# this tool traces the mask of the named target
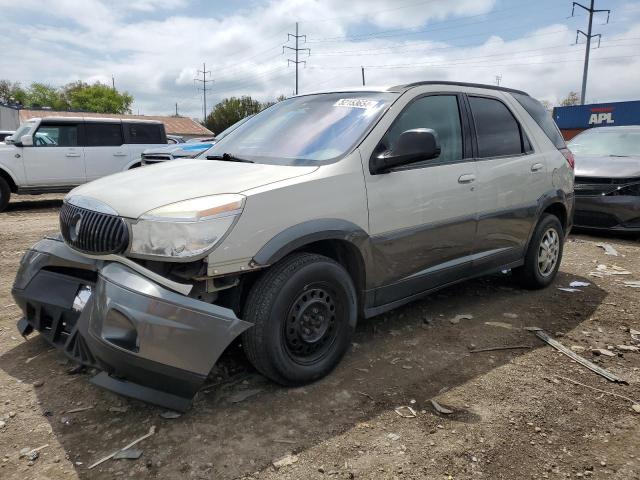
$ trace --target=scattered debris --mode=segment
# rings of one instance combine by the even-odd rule
[[[143,450],[131,448],[127,449],[124,449],[117,452],[113,457],[113,459],[131,459],[135,460],[141,457],[143,453]]]
[[[581,290],[579,289],[574,288],[558,287],[558,291],[559,290],[571,293],[577,292],[581,292]]]
[[[572,288],[581,287],[587,287],[591,285],[591,283],[579,281],[573,281],[568,285]]]
[[[292,440],[280,439],[274,439],[273,441],[277,443],[282,443],[294,445],[298,443],[297,442]]]
[[[409,406],[401,406],[394,409],[395,413],[401,417],[406,418],[415,418],[417,415],[416,411],[411,407]]]
[[[368,398],[372,401],[374,401],[373,397],[370,395],[364,392],[358,392],[360,391],[356,392],[357,393],[360,395],[364,396]]]
[[[89,470],[94,468],[99,465],[114,457],[117,453],[123,450],[127,450],[140,442],[153,435],[155,432],[156,426],[151,426],[148,433],[140,437],[132,442],[121,449],[116,451],[109,455],[99,460],[88,467]]]
[[[636,401],[631,398],[617,393],[611,392],[587,385],[566,377],[556,375],[557,378],[598,392],[612,396],[624,399],[632,403],[632,407],[636,412],[640,413],[640,402]]]
[[[607,243],[599,243],[595,245],[604,249],[606,255],[614,256],[618,256],[619,255],[617,251],[611,244]]]
[[[586,349],[585,347],[577,345],[573,345],[570,347],[571,351],[572,351],[576,353],[583,353]]]
[[[395,433],[388,433],[387,436],[387,438],[393,441],[396,441],[400,439],[400,435]]]
[[[510,313],[506,312],[508,313],[503,313],[503,317],[511,319],[515,319],[519,317],[518,314],[514,313]]]
[[[85,407],[80,407],[63,412],[64,413],[69,414],[73,413],[77,413],[89,410],[95,407],[92,405],[90,405]]]
[[[631,336],[634,341],[639,341],[640,343],[640,331],[632,329],[629,329],[629,332]]]
[[[36,381],[33,384],[34,387],[37,388],[42,387],[44,384],[45,383],[44,380],[41,379]]]
[[[21,458],[25,457],[29,461],[34,461],[39,458],[39,451],[40,451],[49,446],[49,444],[46,444],[39,447],[32,449],[28,447],[22,449],[19,454],[19,458]]]
[[[469,320],[474,318],[473,315],[469,314],[459,314],[449,320],[449,322],[453,324],[457,324],[462,320]]]
[[[74,375],[82,373],[86,370],[86,366],[79,364],[78,364],[71,367],[66,371],[67,375]]]
[[[128,406],[112,406],[108,408],[108,411],[114,413],[126,413],[128,410]]]
[[[276,470],[281,468],[285,466],[289,466],[297,462],[298,460],[298,456],[292,454],[288,454],[283,457],[273,461],[272,464]]]
[[[168,410],[161,413],[160,416],[161,417],[165,419],[176,419],[182,416],[182,414],[178,412]]]
[[[442,414],[448,415],[453,413],[453,410],[448,409],[440,405],[436,400],[432,399],[430,401],[435,410],[439,413]]]
[[[263,389],[248,389],[246,390],[239,391],[227,398],[230,403],[239,403],[261,392]]]
[[[625,380],[591,362],[572,351],[556,340],[547,335],[543,330],[537,327],[527,327],[526,329],[534,332],[536,336],[559,351],[585,367],[602,376],[608,380],[614,382],[628,384]]]
[[[471,353],[479,353],[484,352],[504,350],[519,349],[529,349],[534,347],[530,345],[508,345],[506,346],[499,346],[482,348],[478,349],[474,349],[469,351]]]
[[[633,273],[621,267],[614,265],[609,265],[599,264],[596,268],[597,272],[590,272],[590,276],[598,276],[596,274],[607,275],[630,275]],[[591,275],[595,273],[596,275]]]
[[[640,281],[624,281],[623,283],[626,287],[635,288],[640,288]]]
[[[635,346],[625,345],[618,345],[615,347],[619,350],[629,352],[636,352],[640,351],[640,348]]]
[[[513,329],[513,327],[511,324],[504,322],[497,322],[491,321],[489,322],[484,322],[485,324],[486,325],[498,327],[508,329]]]
[[[599,356],[601,355],[605,356],[614,357],[617,355],[615,353],[607,349],[601,348],[594,348],[593,350],[592,348],[592,353]]]

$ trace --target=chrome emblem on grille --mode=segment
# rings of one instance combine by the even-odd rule
[[[69,233],[72,240],[75,241],[77,240],[79,236],[82,219],[82,213],[76,213],[72,218],[70,222],[69,229]]]

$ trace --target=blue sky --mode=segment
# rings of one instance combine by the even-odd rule
[[[580,89],[584,45],[574,45],[576,28],[586,30],[587,14],[580,8],[571,19],[571,2],[563,0],[522,1],[490,0],[275,0],[264,1],[110,0],[0,0],[0,39],[4,52],[0,59],[0,77],[28,84],[35,81],[58,85],[77,80],[110,82],[113,73],[118,88],[129,91],[136,99],[133,111],[150,114],[172,113],[176,101],[182,114],[197,117],[202,115],[202,95],[195,89],[193,78],[204,61],[212,72],[208,106],[227,96],[248,94],[263,100],[293,94],[295,69],[287,64],[282,48],[297,20],[312,52],[300,74],[300,92],[358,85],[361,81],[360,65],[364,66],[369,85],[387,85],[426,79],[441,79],[493,83],[499,74],[503,85],[524,89],[539,98],[554,103],[571,91]],[[640,1],[596,0],[596,7],[612,9],[611,22],[605,26],[606,14],[597,15],[593,32],[602,34],[602,48],[593,50],[587,100],[610,101],[640,98],[638,77],[640,72]]]

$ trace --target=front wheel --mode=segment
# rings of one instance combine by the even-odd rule
[[[337,365],[349,346],[357,320],[357,304],[355,288],[347,271],[334,260],[320,255],[307,253],[296,253],[275,264],[254,284],[247,298],[244,319],[255,325],[243,333],[242,341],[246,355],[257,370],[267,377],[280,384],[291,386],[306,384],[325,376]]]
[[[563,251],[564,235],[562,225],[556,216],[549,214],[544,214],[536,227],[525,256],[525,262],[523,266],[514,269],[514,274],[519,283],[526,288],[535,289],[545,288],[553,282],[559,268]]]

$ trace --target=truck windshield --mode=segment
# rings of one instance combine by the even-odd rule
[[[635,156],[640,155],[640,128],[635,128],[631,129],[610,127],[602,127],[585,131],[575,137],[569,142],[568,147],[574,154],[581,155],[614,156]]]
[[[206,157],[221,157],[225,154],[259,163],[266,163],[296,165],[312,165],[318,162],[335,159],[347,153],[357,144],[397,97],[398,93],[378,92],[343,92],[341,93],[320,94],[297,97],[279,102],[253,117],[221,140],[201,156]]]

